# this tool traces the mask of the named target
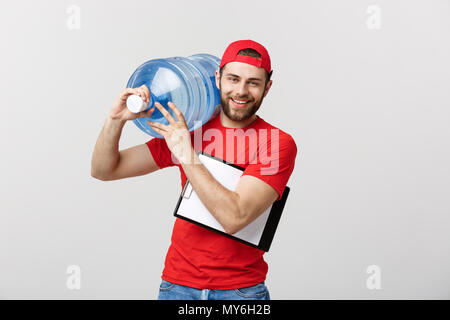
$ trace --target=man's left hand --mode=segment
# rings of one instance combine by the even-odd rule
[[[176,116],[178,120],[175,120],[172,116],[159,102],[155,102],[155,106],[162,114],[168,120],[169,124],[167,125],[160,123],[148,121],[147,124],[149,124],[153,130],[164,137],[170,151],[174,154],[181,164],[191,163],[193,159],[193,151],[191,140],[191,136],[189,131],[183,114],[172,102],[168,102],[168,105]]]

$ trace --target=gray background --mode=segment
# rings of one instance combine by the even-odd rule
[[[179,169],[169,168],[141,177],[110,182],[97,181],[89,175],[93,148],[110,108],[136,67],[149,59],[205,53],[221,56],[227,45],[234,40],[250,38],[265,44],[272,57],[274,83],[258,114],[267,121],[292,135],[299,149],[296,166],[289,182],[292,191],[270,252],[264,256],[269,265],[267,284],[273,299],[411,299],[450,298],[450,174],[449,170],[450,100],[450,1],[268,1],[2,1],[0,13],[1,55],[0,195],[0,299],[155,299],[174,220],[172,213],[181,190]],[[147,142],[150,138],[132,123],[126,123],[120,143],[120,149]],[[369,290],[366,284],[370,264],[381,267],[381,290]],[[81,290],[69,290],[66,285],[70,264],[81,267]],[[65,10],[73,4],[81,8],[81,29],[71,31],[67,26],[69,15]],[[367,28],[369,5],[377,5],[381,10],[381,30]]]

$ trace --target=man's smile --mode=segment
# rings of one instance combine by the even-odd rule
[[[230,99],[235,107],[239,108],[243,108],[247,106],[249,102],[249,100],[239,100],[231,98]]]

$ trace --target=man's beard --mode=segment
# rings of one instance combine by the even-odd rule
[[[242,121],[246,120],[250,118],[257,112],[259,108],[262,103],[264,97],[262,95],[260,100],[251,102],[254,104],[250,107],[248,107],[241,109],[236,109],[240,111],[234,112],[231,109],[230,103],[231,105],[230,97],[225,96],[219,88],[222,109],[226,116],[230,119],[234,121]]]

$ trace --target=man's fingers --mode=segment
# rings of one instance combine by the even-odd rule
[[[150,97],[150,93],[148,89],[145,85],[143,85],[137,88],[126,88],[121,94],[122,98],[125,99],[129,96],[134,94],[140,96],[145,102],[149,102]]]
[[[139,118],[144,117],[151,117],[155,109],[154,107],[146,111],[140,112],[138,115]]]
[[[150,93],[148,88],[145,84],[139,87],[140,88],[148,95],[150,95]]]
[[[144,112],[148,115],[149,116],[150,116],[154,113],[155,107],[152,107],[152,108]]]
[[[177,120],[185,122],[184,116],[182,112],[178,109],[174,103],[170,102],[168,102],[168,105],[172,110],[177,117]]]
[[[168,121],[170,125],[171,123],[173,126],[176,122],[174,118],[172,116],[159,102],[155,102],[155,105],[158,109]]]
[[[165,125],[161,123],[149,121],[146,123],[152,127],[152,129],[158,128],[157,129],[167,132],[171,131],[169,126]]]
[[[165,138],[167,138],[169,134],[169,132],[165,130],[164,129],[165,125],[159,124],[161,123],[156,123],[148,121],[147,120],[147,124],[149,124],[153,130]]]
[[[139,95],[142,99],[144,102],[148,102],[148,99],[146,94],[143,89],[139,88],[137,88],[136,91],[137,95]]]
[[[125,100],[126,100],[127,97],[133,94],[135,94],[135,89],[131,88],[127,88],[125,89],[124,89],[120,95],[121,98]]]
[[[152,129],[156,132],[161,135],[162,135],[165,139],[167,132],[156,127],[153,127],[152,125]]]
[[[150,97],[150,93],[148,88],[145,84],[139,87],[139,88],[142,93],[143,93],[146,98],[145,101],[148,102]]]

